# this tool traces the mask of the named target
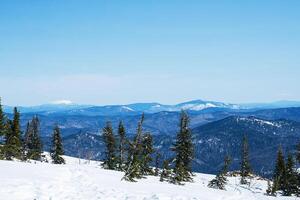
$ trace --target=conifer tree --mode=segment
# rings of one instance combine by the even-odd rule
[[[143,135],[142,140],[142,149],[141,156],[142,154],[141,163],[141,173],[144,175],[153,175],[154,173],[150,165],[152,161],[152,155],[154,151],[153,146],[153,139],[150,133],[147,133]]]
[[[241,179],[240,183],[243,184],[247,184],[246,176],[247,178],[250,175],[251,171],[251,169],[249,160],[249,156],[248,141],[246,136],[244,135],[242,142],[241,157]]]
[[[295,169],[295,165],[293,157],[291,154],[289,154],[287,160],[285,168],[286,175],[285,176],[286,179],[285,184],[283,190],[283,194],[286,196],[290,196],[293,194],[298,194],[299,190],[298,186],[297,173]]]
[[[103,129],[103,135],[104,141],[106,148],[105,157],[104,161],[102,165],[105,169],[112,169],[110,170],[116,169],[117,162],[116,151],[116,144],[113,132],[112,124],[109,122],[107,122],[105,127]]]
[[[64,153],[62,141],[59,127],[56,125],[53,131],[52,141],[52,145],[50,153],[52,160],[53,163],[56,164],[65,164],[65,160],[62,157],[62,156]]]
[[[26,153],[26,158],[28,159],[37,160],[41,160],[42,150],[42,143],[40,139],[40,124],[39,120],[37,116],[35,116],[30,123],[27,124],[27,127],[24,138],[24,149]]]
[[[281,146],[280,146],[278,150],[276,162],[274,171],[273,176],[273,181],[277,183],[274,185],[273,183],[273,190],[277,191],[278,190],[282,190],[284,189],[285,181],[285,175],[286,173],[285,164],[283,152]]]
[[[225,186],[227,182],[226,174],[227,174],[229,166],[231,161],[229,157],[230,156],[226,156],[224,160],[224,165],[221,171],[217,174],[215,178],[209,182],[208,187],[222,190],[225,190]]]
[[[157,176],[159,175],[159,166],[161,155],[158,151],[156,154],[155,161],[155,168],[154,175]]]
[[[173,180],[172,178],[172,183],[176,184],[180,184],[183,182],[190,182],[193,180],[192,177],[192,172],[191,167],[194,151],[193,153],[194,150],[191,131],[189,127],[189,123],[190,121],[188,116],[186,112],[182,111],[181,113],[180,122],[180,129],[178,134],[177,135],[176,141],[172,150],[175,152],[174,167],[173,171],[174,173]]]
[[[142,128],[144,120],[144,114],[143,114],[138,124],[136,136],[135,136],[133,141],[129,143],[128,160],[126,166],[125,174],[123,178],[125,180],[133,182],[136,180],[134,179],[139,179],[143,177],[141,166],[142,166],[141,159],[142,146],[143,128]]]
[[[126,144],[126,133],[125,128],[121,120],[118,127],[119,144],[119,151],[118,162],[119,162],[118,166],[119,170],[123,170],[125,163]]]
[[[14,112],[13,121],[9,120],[8,119],[5,125],[5,144],[3,148],[4,152],[5,156],[4,154],[5,159],[10,160],[13,158],[21,159],[22,147],[21,139],[20,120],[20,114],[17,109],[18,108],[14,108]]]
[[[170,181],[172,170],[171,172],[170,166],[170,162],[168,160],[164,160],[163,163],[163,168],[160,175],[160,180],[161,182],[166,181]]]

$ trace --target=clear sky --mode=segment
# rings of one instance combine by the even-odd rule
[[[41,1],[31,0],[2,0],[0,4],[0,92],[4,104],[15,105],[35,105],[65,99],[84,104],[123,104],[135,102],[150,102],[173,103],[195,99],[215,100],[235,103],[242,102],[263,102],[281,100],[300,100],[300,0],[253,0],[249,1],[231,0],[220,1],[216,0],[138,0],[134,1],[128,0],[45,0]]]

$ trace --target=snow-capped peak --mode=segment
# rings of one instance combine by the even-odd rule
[[[69,105],[73,104],[73,102],[69,100],[59,100],[51,102],[51,104],[60,105],[60,104]]]

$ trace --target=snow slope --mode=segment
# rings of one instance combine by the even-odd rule
[[[230,178],[230,182],[226,191],[211,189],[207,187],[208,181],[215,177],[212,175],[200,174],[196,174],[194,183],[189,183],[183,186],[172,185],[165,182],[159,182],[158,177],[148,177],[135,183],[120,181],[124,173],[101,169],[99,162],[93,161],[89,162],[84,160],[79,161],[77,158],[65,157],[67,161],[67,165],[55,165],[48,163],[27,163],[12,161],[0,161],[0,199],[11,200],[57,200],[55,199],[90,200],[96,199],[111,200],[117,199],[126,200],[221,200],[249,200],[272,199],[295,199],[295,197],[288,198],[284,197],[275,198],[263,195],[266,188],[266,182],[261,180],[252,180],[250,187],[242,187],[238,185],[239,178]]]

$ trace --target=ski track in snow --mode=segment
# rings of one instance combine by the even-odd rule
[[[226,187],[227,191],[211,189],[207,187],[208,181],[215,177],[213,175],[201,174],[196,174],[194,183],[188,183],[182,187],[164,182],[159,182],[159,178],[150,176],[135,183],[120,181],[124,173],[114,171],[101,169],[98,162],[92,161],[88,163],[82,160],[80,165],[77,158],[65,157],[67,161],[67,165],[55,165],[47,163],[27,163],[7,161],[0,161],[0,199],[7,200],[98,200],[192,200],[253,200],[276,199],[295,199],[295,197],[281,197],[277,198],[265,196],[264,193],[267,185],[266,181],[256,180],[251,180],[251,186],[240,186],[238,183],[240,179],[232,177]]]

